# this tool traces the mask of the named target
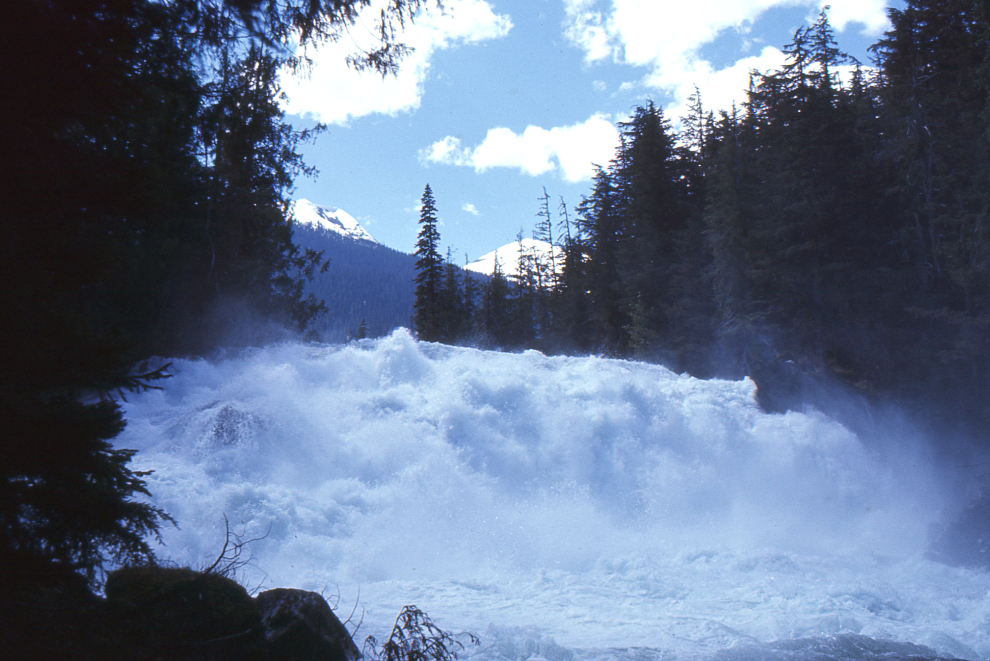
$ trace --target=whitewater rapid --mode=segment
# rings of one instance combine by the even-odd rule
[[[286,344],[205,359],[175,360],[163,389],[133,396],[124,404],[128,425],[115,446],[139,450],[132,467],[155,472],[146,479],[154,501],[179,523],[164,528],[159,557],[184,565],[208,566],[222,547],[225,517],[248,545],[251,561],[239,574],[249,588],[296,587],[324,592],[345,618],[356,605],[351,628],[364,617],[356,638],[385,637],[402,605],[417,604],[444,629],[481,635],[483,646],[465,653],[491,659],[614,659],[871,658],[909,642],[962,658],[990,657],[990,577],[983,572],[944,566],[924,559],[925,535],[947,500],[924,461],[875,452],[842,426],[815,412],[768,415],[759,409],[752,381],[702,381],[649,364],[592,357],[547,357],[537,352],[509,354],[417,342],[401,328],[388,337],[341,346]]]

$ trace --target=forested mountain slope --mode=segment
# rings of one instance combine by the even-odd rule
[[[315,321],[312,329],[322,341],[340,342],[354,337],[363,320],[369,337],[384,335],[398,326],[409,326],[414,296],[414,273],[415,257],[367,240],[356,240],[327,229],[296,223],[293,239],[299,247],[322,251],[324,259],[329,259],[329,267],[306,284],[305,292],[323,301],[328,312]]]

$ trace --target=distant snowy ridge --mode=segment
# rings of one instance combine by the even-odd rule
[[[367,230],[360,226],[357,220],[345,211],[338,208],[319,206],[305,199],[296,200],[294,211],[294,218],[296,223],[330,231],[351,239],[378,243]]]
[[[520,251],[532,251],[540,261],[549,261],[551,253],[557,262],[557,269],[560,270],[563,264],[564,254],[562,249],[545,241],[533,239],[522,239],[521,243],[517,241],[507,244],[473,261],[466,265],[466,270],[485,275],[492,275],[497,256],[501,272],[508,277],[518,277]]]

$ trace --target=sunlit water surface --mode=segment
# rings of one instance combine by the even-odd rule
[[[508,354],[418,343],[402,329],[386,338],[343,346],[289,344],[207,360],[176,360],[163,390],[129,398],[125,406],[129,425],[116,445],[139,450],[133,466],[156,471],[147,480],[154,498],[180,525],[166,528],[160,555],[180,564],[210,565],[223,544],[225,514],[235,532],[250,542],[240,577],[250,588],[297,587],[320,591],[337,603],[342,620],[356,607],[350,627],[364,617],[356,638],[385,637],[403,604],[417,604],[444,629],[477,633],[483,644],[464,653],[492,659],[629,659],[881,658],[885,654],[924,653],[903,643],[923,644],[946,656],[976,659],[990,657],[990,575],[929,562],[923,555],[926,531],[946,502],[937,481],[921,459],[883,460],[843,427],[817,413],[764,414],[756,404],[753,382],[700,381],[654,365],[598,358],[546,357],[539,353]]]

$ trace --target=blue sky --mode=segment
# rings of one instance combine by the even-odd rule
[[[571,211],[590,190],[591,163],[608,164],[618,138],[615,125],[650,98],[676,122],[686,98],[698,85],[706,108],[719,109],[741,99],[749,69],[771,69],[782,61],[779,49],[790,41],[795,29],[812,21],[825,2],[750,0],[443,0],[444,10],[422,13],[401,39],[415,49],[393,79],[347,69],[345,55],[367,47],[375,13],[367,14],[339,42],[308,51],[315,63],[307,77],[283,78],[289,120],[301,128],[320,120],[330,129],[303,150],[308,162],[321,170],[317,180],[299,179],[295,196],[348,211],[383,244],[411,253],[418,230],[419,200],[428,182],[436,197],[443,248],[452,247],[458,261],[475,258],[513,240],[520,229],[529,237],[544,186],[557,205],[562,195]],[[868,64],[867,48],[887,29],[885,0],[832,0],[830,15],[841,48]]]

